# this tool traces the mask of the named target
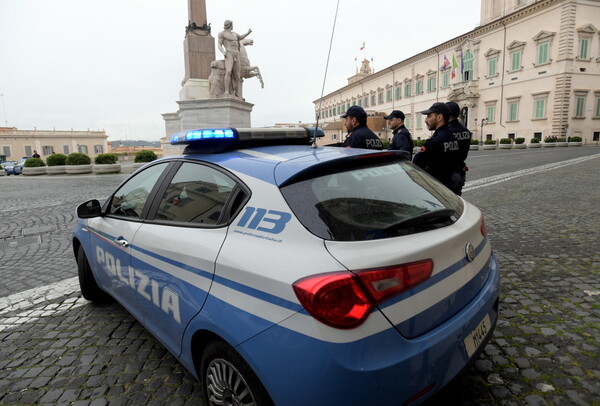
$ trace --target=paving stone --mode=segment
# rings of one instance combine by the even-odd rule
[[[488,233],[501,268],[501,297],[500,318],[492,339],[472,368],[453,384],[454,397],[442,400],[456,399],[456,405],[493,404],[510,406],[533,405],[591,405],[600,398],[600,372],[597,355],[600,351],[597,327],[600,323],[599,295],[592,296],[585,292],[600,291],[600,224],[598,218],[600,163],[596,159],[555,171],[548,171],[466,192],[463,198],[476,204],[485,214]],[[0,326],[10,321],[14,327],[0,331],[0,404],[75,405],[201,405],[202,387],[154,338],[119,305],[94,306],[83,299],[76,286],[71,292],[50,298],[23,299],[0,310]],[[48,230],[38,243],[0,250],[0,263],[11,263],[11,270],[0,267],[0,298],[75,277],[77,269],[69,239],[75,220],[75,207],[81,201],[108,195],[125,175],[107,177],[55,179],[0,179],[0,237],[18,235],[24,229],[44,228]]]

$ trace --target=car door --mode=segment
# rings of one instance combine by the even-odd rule
[[[136,275],[130,266],[131,242],[142,223],[143,217],[147,211],[146,207],[153,190],[158,185],[169,163],[162,163],[150,167],[140,172],[123,183],[105,204],[104,216],[89,219],[87,225],[90,232],[90,263],[96,271],[95,276],[99,285],[107,291],[125,307],[128,311],[141,320],[141,314],[136,293]]]
[[[201,309],[207,296],[213,277],[216,258],[227,234],[225,211],[231,196],[239,190],[234,179],[215,167],[195,162],[183,162],[169,183],[158,191],[157,197],[149,214],[149,220],[140,227],[133,240],[132,265],[137,275],[144,278],[145,287],[137,289],[144,313],[144,325],[175,354],[180,352],[183,333],[188,323]]]

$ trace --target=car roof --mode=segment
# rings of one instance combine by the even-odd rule
[[[381,154],[388,155],[397,153],[385,151],[334,147],[321,147],[313,148],[309,146],[293,145],[289,146],[269,146],[235,150],[227,152],[214,154],[188,154],[175,157],[169,157],[164,159],[188,159],[209,162],[225,168],[232,171],[237,172],[280,186],[296,175],[316,165],[321,165],[336,160],[343,160],[354,159],[360,156],[365,156]]]

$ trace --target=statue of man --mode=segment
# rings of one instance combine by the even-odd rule
[[[227,19],[224,23],[224,30],[218,34],[218,48],[225,58],[225,69],[224,82],[225,94],[232,94],[238,97],[241,97],[241,84],[242,82],[241,71],[240,50],[242,46],[239,42],[247,37],[252,31],[248,30],[247,34],[241,35],[232,31],[233,27],[233,22]]]

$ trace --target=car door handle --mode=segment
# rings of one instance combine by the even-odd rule
[[[114,239],[115,244],[116,243],[123,247],[127,247],[129,246],[129,242],[123,237],[121,236]]]

